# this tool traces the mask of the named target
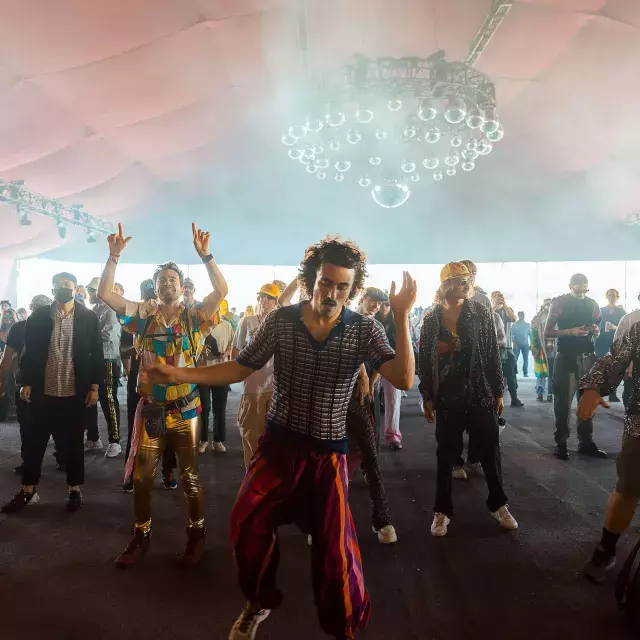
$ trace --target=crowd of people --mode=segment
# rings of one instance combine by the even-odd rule
[[[53,436],[58,469],[66,473],[69,512],[83,507],[84,451],[104,448],[98,432],[98,404],[105,416],[108,439],[105,457],[118,458],[122,453],[118,389],[124,377],[127,389],[127,433],[122,490],[133,495],[133,527],[130,541],[116,559],[117,567],[132,567],[150,550],[152,530],[151,491],[160,459],[164,488],[177,489],[176,468],[187,504],[186,546],[179,563],[186,568],[198,564],[206,548],[205,505],[197,458],[211,448],[215,455],[225,454],[228,386],[244,384],[237,419],[247,469],[230,517],[230,540],[246,605],[231,629],[229,640],[254,639],[260,624],[284,597],[276,585],[279,551],[278,526],[293,522],[308,536],[312,559],[313,587],[320,625],[328,635],[339,640],[355,638],[356,630],[368,622],[371,608],[349,501],[349,480],[361,469],[369,489],[373,529],[382,545],[399,541],[386,496],[378,455],[381,438],[394,453],[403,450],[399,411],[404,393],[413,387],[417,371],[424,418],[435,426],[437,468],[432,536],[445,537],[454,515],[453,481],[472,473],[486,478],[488,511],[504,530],[518,529],[503,486],[500,441],[505,388],[515,410],[524,406],[518,395],[517,366],[522,355],[524,376],[528,376],[529,352],[533,357],[538,402],[554,402],[556,458],[567,462],[571,402],[578,391],[578,454],[601,459],[607,456],[593,441],[593,417],[598,407],[617,400],[616,389],[624,380],[625,432],[618,468],[618,485],[610,497],[601,539],[583,572],[598,583],[614,565],[617,541],[631,522],[640,494],[640,399],[636,361],[640,356],[640,310],[625,315],[616,290],[607,291],[608,305],[601,309],[588,295],[588,279],[580,273],[571,277],[569,293],[546,301],[529,324],[511,308],[500,290],[488,294],[476,283],[477,267],[470,259],[443,266],[433,306],[413,310],[418,287],[409,273],[387,290],[366,286],[366,257],[354,243],[330,237],[306,249],[297,278],[288,285],[276,280],[258,286],[256,304],[239,318],[227,304],[228,286],[210,251],[209,233],[192,227],[194,248],[208,274],[212,289],[199,301],[194,284],[173,262],[163,263],[140,287],[140,296],[130,301],[115,279],[118,265],[130,241],[121,228],[108,238],[109,255],[101,275],[82,288],[71,272],[53,276],[52,298],[35,296],[28,313],[2,301],[0,390],[20,422],[22,464],[15,468],[23,486],[0,511],[13,515],[40,500],[37,489],[47,443]],[[464,433],[468,434],[467,458],[464,454]]]

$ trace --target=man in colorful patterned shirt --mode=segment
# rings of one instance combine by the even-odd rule
[[[187,546],[181,560],[183,566],[195,565],[203,555],[205,539],[203,491],[198,477],[197,452],[201,407],[198,389],[194,383],[149,384],[139,375],[138,392],[141,397],[136,414],[132,447],[125,471],[126,477],[134,470],[134,496],[135,526],[132,540],[115,562],[122,567],[135,563],[148,549],[151,531],[151,492],[158,462],[166,446],[170,445],[177,454],[188,511]],[[158,299],[145,302],[129,302],[113,291],[115,272],[120,256],[130,239],[124,237],[122,226],[108,238],[110,255],[100,280],[98,297],[115,310],[125,331],[134,335],[140,359],[140,371],[158,362],[193,369],[212,325],[216,322],[218,309],[227,292],[227,284],[209,251],[209,233],[196,229],[195,223],[192,227],[194,246],[209,275],[214,290],[199,305],[186,309],[182,302],[184,276],[176,264],[170,262],[158,267],[153,279]]]
[[[184,369],[161,365],[152,366],[147,375],[156,382],[223,384],[239,383],[274,357],[274,391],[265,432],[249,467],[232,512],[230,533],[241,586],[248,602],[229,634],[230,640],[254,639],[257,627],[282,601],[282,595],[275,583],[279,555],[277,527],[292,521],[312,537],[312,571],[318,617],[323,630],[334,639],[353,640],[357,628],[367,624],[370,613],[369,597],[364,585],[360,554],[348,502],[346,414],[362,362],[368,361],[398,388],[409,389],[413,384],[415,365],[408,327],[408,316],[416,296],[416,284],[406,271],[402,288],[397,294],[393,283],[389,299],[398,323],[395,354],[379,322],[349,310],[346,305],[363,285],[366,274],[366,258],[353,243],[331,238],[309,248],[301,265],[300,278],[307,301],[271,312],[235,361],[196,369]]]

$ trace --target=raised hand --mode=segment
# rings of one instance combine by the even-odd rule
[[[392,281],[389,297],[390,305],[396,317],[404,315],[408,315],[415,302],[417,293],[417,284],[407,271],[403,271],[403,282],[402,287],[398,293],[396,293],[396,283]]]
[[[124,235],[123,228],[121,222],[118,225],[118,233],[111,234],[108,236],[108,240],[110,255],[117,257],[119,257],[124,249],[128,243],[132,239],[130,236],[125,238]]]
[[[194,246],[200,258],[206,257],[210,252],[209,247],[210,237],[210,233],[196,228],[195,223],[192,223],[192,230],[193,240]]]

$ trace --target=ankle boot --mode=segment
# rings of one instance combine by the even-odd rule
[[[147,553],[150,543],[151,531],[145,532],[134,527],[132,532],[133,536],[131,540],[125,549],[117,558],[115,562],[119,568],[126,568],[134,564],[143,556]]]
[[[199,563],[205,550],[206,534],[206,528],[187,527],[187,542],[185,550],[180,560],[180,566],[184,568],[192,567]]]

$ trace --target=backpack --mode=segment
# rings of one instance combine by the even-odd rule
[[[617,577],[615,587],[615,595],[619,608],[625,611],[627,617],[634,629],[640,632],[640,557],[636,563],[636,559],[640,551],[640,541],[638,541],[628,557],[622,569]]]

